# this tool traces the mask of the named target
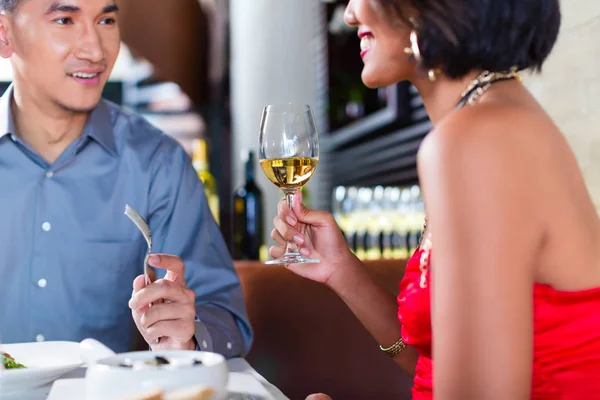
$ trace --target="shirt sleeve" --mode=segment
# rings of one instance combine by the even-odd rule
[[[211,214],[202,184],[192,166],[191,161],[181,146],[167,136],[163,145],[156,151],[152,181],[150,187],[149,222],[153,237],[153,252],[172,254],[181,257],[185,264],[185,275],[187,286],[196,293],[196,331],[195,338],[199,349],[220,353],[227,357],[243,356],[248,352],[252,341],[252,332],[248,319],[240,283],[231,258],[218,226]],[[164,276],[164,270],[156,272],[159,277]]]

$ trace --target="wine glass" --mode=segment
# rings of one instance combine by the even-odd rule
[[[268,105],[263,110],[260,127],[259,146],[259,156],[261,168],[269,180],[283,191],[291,211],[295,192],[307,183],[316,170],[319,159],[319,140],[315,120],[310,105],[290,104]],[[320,260],[305,257],[300,254],[295,243],[288,242],[285,253],[281,258],[265,261],[269,264],[317,263]]]

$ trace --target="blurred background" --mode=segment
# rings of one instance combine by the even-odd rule
[[[303,191],[306,205],[332,211],[355,252],[362,258],[404,258],[417,241],[424,216],[415,163],[418,145],[432,127],[420,97],[411,85],[403,83],[375,90],[367,89],[360,81],[361,62],[356,31],[343,25],[343,12],[347,1],[297,0],[119,0],[121,12],[122,51],[104,94],[105,98],[144,115],[148,120],[179,141],[194,160],[194,165],[205,185],[213,212],[236,259],[265,259],[273,219],[281,192],[264,177],[257,160],[258,138],[261,110],[268,104],[293,102],[310,104],[313,108],[320,135],[321,153],[317,171]],[[594,38],[600,37],[600,2],[593,0],[562,0],[564,18],[559,41],[541,76],[525,76],[524,82],[562,128],[577,156],[596,205],[600,211],[600,49]],[[0,89],[4,90],[12,81],[9,61],[0,62]]]

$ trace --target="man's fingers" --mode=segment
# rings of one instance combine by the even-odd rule
[[[179,303],[183,304],[194,303],[195,295],[193,291],[178,284],[165,279],[161,279],[142,289],[136,293],[134,293],[129,303],[130,308],[137,310],[161,299],[175,303]]]
[[[180,319],[176,320],[160,321],[147,328],[145,337],[151,340],[155,340],[162,337],[168,337],[183,343],[191,340],[195,332],[195,325],[193,321],[183,320]]]
[[[133,293],[135,293],[139,291],[145,287],[145,280],[144,275],[140,275],[136,277],[133,282]]]
[[[140,325],[146,330],[155,324],[162,321],[176,320],[180,319],[191,320],[195,319],[196,312],[194,304],[164,303],[160,304],[155,304],[144,313],[143,314],[140,319]]]
[[[169,280],[180,283],[185,283],[184,274],[185,270],[185,266],[183,261],[180,257],[172,255],[166,254],[151,254],[148,259],[149,264],[153,267],[168,270],[167,275]]]

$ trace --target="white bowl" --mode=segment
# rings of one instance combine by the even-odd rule
[[[220,354],[196,351],[143,351],[137,352],[123,353],[99,359],[94,363],[88,366],[85,379],[86,393],[86,400],[121,400],[125,398],[142,394],[154,389],[160,389],[166,391],[198,385],[203,385],[213,388],[216,393],[213,398],[218,399],[225,396],[228,379],[228,368],[225,358]],[[121,366],[125,364],[152,360],[158,355],[170,360],[188,361],[187,365],[170,365],[150,366],[140,369]],[[197,365],[189,365],[191,360],[196,360],[202,363]]]

